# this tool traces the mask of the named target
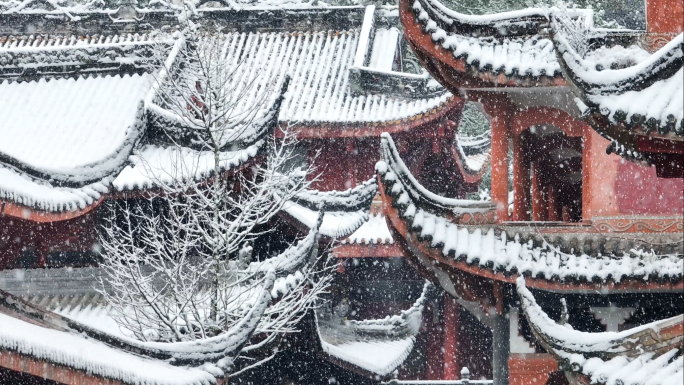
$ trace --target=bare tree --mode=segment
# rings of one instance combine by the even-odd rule
[[[267,225],[286,203],[309,186],[312,169],[295,163],[297,139],[286,130],[279,140],[272,134],[288,79],[260,76],[270,61],[251,61],[240,52],[232,52],[229,39],[224,34],[202,32],[183,14],[183,30],[175,33],[172,49],[161,32],[155,54],[153,93],[146,100],[149,124],[161,133],[169,147],[158,146],[155,158],[146,155],[145,148],[138,154],[141,165],[154,188],[148,198],[114,203],[105,217],[100,239],[103,249],[101,292],[111,305],[112,314],[122,329],[143,341],[179,342],[198,341],[219,335],[239,324],[251,310],[273,271],[271,299],[255,330],[259,338],[242,346],[235,356],[249,359],[241,370],[246,370],[273,357],[274,349],[265,354],[259,350],[275,342],[286,333],[295,331],[298,322],[329,284],[331,277],[329,266],[318,258],[317,226],[304,238],[277,256],[252,255],[251,243],[274,230]],[[232,173],[234,166],[257,154],[262,154],[248,167]]]

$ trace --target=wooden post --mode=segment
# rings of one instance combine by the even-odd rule
[[[513,137],[513,180],[514,198],[513,221],[529,221],[530,217],[529,213],[530,209],[530,169],[529,160],[525,153],[520,135]]]
[[[546,221],[548,217],[547,200],[546,192],[542,182],[540,174],[541,169],[541,165],[538,161],[533,163],[532,172],[532,193],[533,221]]]
[[[560,221],[560,217],[558,211],[557,189],[554,185],[549,185],[548,188],[548,219],[550,221]]]
[[[509,373],[508,362],[510,354],[510,327],[509,323],[508,310],[504,305],[502,314],[495,314],[493,322],[493,355],[492,359],[493,369],[493,385],[509,385]]]
[[[358,174],[357,169],[356,154],[359,151],[355,151],[356,149],[356,144],[353,138],[346,138],[345,141],[347,165],[347,179],[345,182],[345,188],[353,188],[358,184],[357,176]]]
[[[491,140],[491,198],[497,205],[497,222],[508,221],[508,194],[509,190],[508,183],[508,137],[510,114],[508,100],[501,98],[495,99],[493,97],[491,102],[485,105],[485,110],[491,117],[491,129],[492,133]]]
[[[39,244],[37,245],[36,250],[37,258],[36,263],[38,268],[46,268],[47,266],[47,261],[48,247],[45,243],[45,242],[41,240]]]
[[[445,294],[444,299],[444,371],[444,380],[457,380],[459,373],[459,364],[457,355],[458,351],[458,334],[460,326],[458,321],[459,315],[459,309],[455,299],[450,296]]]

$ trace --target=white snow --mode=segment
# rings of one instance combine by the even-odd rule
[[[627,114],[627,123],[631,120],[634,115],[640,115],[648,119],[654,118],[663,125],[668,122],[671,115],[674,119],[675,126],[679,127],[684,117],[684,69],[680,69],[676,74],[669,78],[655,82],[651,86],[639,91],[628,91],[622,94],[592,95],[587,96],[590,101],[596,104],[601,111],[610,111],[609,118],[613,123],[618,123],[614,113],[621,111]]]
[[[6,200],[29,207],[34,207],[46,211],[56,212],[63,211],[72,211],[83,209],[97,201],[108,191],[109,178],[105,178],[103,181],[79,188],[69,188],[55,187],[46,182],[30,178],[17,171],[0,165],[0,199]]]
[[[381,213],[376,215],[370,215],[368,220],[362,225],[345,240],[346,243],[355,244],[393,244],[394,242],[386,221],[386,218]]]
[[[371,52],[370,61],[368,67],[374,69],[387,72],[392,71],[392,69],[399,40],[400,32],[397,28],[393,27],[388,29],[384,28],[377,29],[373,41],[373,48]]]
[[[325,212],[322,225],[319,230],[321,234],[333,238],[338,238],[343,237],[353,232],[365,222],[368,218],[368,212],[363,210],[352,212]],[[288,201],[283,205],[283,210],[288,214],[306,226],[311,228],[315,225],[318,218],[318,213],[294,202]]]
[[[191,177],[197,180],[210,175],[215,170],[214,156],[212,152],[206,151],[198,151],[187,148],[169,147],[161,147],[154,145],[147,145],[129,157],[130,164],[123,169],[112,183],[115,189],[120,191],[155,187],[156,183],[161,182],[170,184],[185,177]],[[242,150],[222,152],[220,157],[221,171],[225,171],[242,164],[255,156],[263,145],[265,141],[261,140]]]
[[[374,22],[375,5],[370,5],[366,6],[362,26],[359,37],[359,44],[358,44],[354,59],[354,67],[362,67],[365,65],[366,57],[368,50],[368,43],[370,39],[371,34]]]
[[[151,85],[151,77],[147,75],[123,75],[92,78],[39,80],[28,82],[3,83],[0,87],[0,122],[0,137],[0,153],[7,155],[30,167],[49,174],[56,173],[75,174],[71,179],[78,181],[97,172],[98,167],[104,168],[104,172],[115,170],[126,159],[136,137],[140,132],[138,125],[140,104]],[[81,179],[80,174],[86,175]]]
[[[66,332],[46,328],[16,319],[0,312],[0,347],[39,359],[48,361],[85,371],[91,374],[119,380],[133,384],[151,384],[167,385],[204,384],[215,383],[216,379],[206,371],[194,368],[175,367],[162,361],[144,358],[108,346],[91,338]]]
[[[655,53],[646,58],[641,55],[635,56],[637,63],[631,66],[624,68],[615,69],[607,68],[599,71],[596,67],[601,61],[597,63],[591,56],[587,58],[580,58],[578,54],[573,50],[571,45],[563,34],[557,33],[556,40],[562,48],[563,58],[567,65],[577,76],[586,81],[599,85],[611,86],[630,79],[640,74],[645,72],[670,51],[676,50],[683,42],[683,34],[678,35]],[[622,51],[615,50],[615,55],[621,55]],[[682,55],[680,50],[679,56]]]
[[[626,341],[635,340],[632,335],[650,329],[654,335],[658,335],[660,329],[684,322],[684,314],[669,319],[657,321],[619,332],[608,332],[592,333],[577,331],[556,323],[543,311],[525,285],[525,278],[519,277],[516,282],[522,306],[531,325],[553,341],[554,345],[550,347],[554,354],[565,360],[572,369],[588,376],[592,383],[599,383],[609,385],[631,384],[648,385],[682,385],[684,381],[684,359],[681,354],[681,347],[672,349],[657,357],[654,352],[643,352],[638,355],[627,354],[623,345]],[[612,358],[604,359],[594,356],[598,353],[606,355],[610,354]],[[638,345],[634,350],[638,352]]]
[[[469,65],[476,65],[482,71],[491,66],[490,71],[502,71],[508,75],[517,74],[521,76],[527,75],[538,76],[542,75],[553,76],[560,73],[561,69],[556,59],[553,44],[549,39],[538,36],[519,38],[507,38],[502,41],[486,38],[467,37],[443,30],[426,12],[420,2],[416,0],[413,4],[413,9],[427,32],[431,34],[433,40],[447,50],[451,51],[456,58],[463,57]],[[435,5],[450,12],[444,12],[451,17],[459,18],[470,23],[483,23],[487,24],[497,20],[537,14],[541,11],[537,9],[530,9],[501,14],[480,16],[470,15],[462,15],[449,10],[436,1],[431,1],[431,5]]]
[[[358,341],[347,342],[339,345],[334,345],[321,340],[323,351],[333,356],[366,370],[379,375],[387,375],[394,371],[408,356],[413,348],[415,341],[415,337],[411,336],[403,339],[395,340],[385,340],[368,342]]]

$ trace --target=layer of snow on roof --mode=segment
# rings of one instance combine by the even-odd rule
[[[684,357],[679,349],[673,349],[654,359],[654,353],[646,353],[633,358],[618,356],[606,361],[596,357],[588,359],[582,367],[582,373],[588,376],[593,383],[599,383],[609,385],[634,384],[645,385],[684,385]]]
[[[633,358],[619,356],[605,361],[597,357],[587,359],[582,368],[582,373],[590,377],[591,383],[597,383],[609,385],[634,384],[645,385],[684,385],[684,357],[679,349],[673,349],[654,359],[654,353],[646,353]]]
[[[628,91],[622,94],[604,95],[588,95],[589,100],[597,104],[600,110],[609,112],[609,118],[616,124],[615,112],[620,111],[626,113],[628,123],[634,115],[639,115],[648,119],[652,118],[664,123],[669,121],[668,117],[672,116],[676,127],[680,126],[684,115],[684,69],[680,69],[674,76],[656,82],[641,91]]]
[[[127,333],[123,331],[114,319],[109,314],[109,306],[103,303],[91,303],[79,304],[73,307],[69,302],[65,305],[57,305],[52,311],[58,314],[95,329],[116,336],[133,338],[132,333]]]
[[[474,171],[479,172],[489,159],[490,156],[488,152],[483,154],[478,154],[466,156],[465,161],[466,165],[469,169]]]
[[[447,92],[439,96],[428,99],[404,99],[379,95],[353,95],[349,86],[349,69],[353,64],[358,42],[359,29],[346,31],[295,32],[231,33],[226,36],[227,45],[235,52],[244,52],[243,65],[251,66],[259,84],[269,84],[275,80],[280,81],[286,74],[292,78],[279,115],[279,121],[306,123],[311,122],[352,123],[371,122],[385,122],[408,118],[435,108],[446,102],[451,95]]]
[[[118,350],[90,338],[70,333],[42,327],[16,319],[4,314],[0,314],[0,347],[42,360],[48,361],[88,372],[89,374],[116,379],[133,384],[163,384],[167,385],[176,384],[205,384],[214,383],[216,379],[207,372],[199,369],[176,367],[161,361],[148,359]]]
[[[0,153],[10,156],[31,167],[46,171],[67,172],[71,169],[99,162],[112,155],[122,146],[135,122],[139,104],[151,86],[150,75],[112,76],[92,78],[39,80],[28,82],[4,83],[0,85],[0,133]]]
[[[404,339],[392,340],[352,341],[337,345],[333,345],[321,339],[323,351],[333,356],[366,370],[379,375],[388,375],[397,368],[406,358],[411,351],[416,338],[412,336]]]
[[[78,188],[67,188],[55,187],[46,182],[32,179],[12,169],[0,166],[0,198],[6,200],[29,207],[34,207],[46,211],[74,211],[78,209],[83,209],[100,199],[102,194],[108,192],[107,183],[107,177],[104,181]]]
[[[682,320],[682,315],[666,320],[657,321],[619,332],[610,332],[592,333],[577,331],[555,322],[543,311],[525,285],[524,279],[520,277],[517,281],[517,287],[526,315],[533,326],[558,343],[558,348],[552,348],[554,353],[567,360],[569,365],[589,377],[592,384],[620,385],[625,384],[654,385],[682,385],[684,381],[684,358],[681,354],[681,347],[673,349],[655,358],[655,352],[650,352],[631,357],[619,354],[626,349],[621,345],[626,341],[634,341],[630,337],[639,332],[651,329],[654,335],[667,324],[674,324]],[[618,353],[615,357],[605,360],[599,357],[586,358],[585,355],[597,355],[595,354]]]
[[[553,76],[561,71],[555,55],[553,44],[550,40],[539,36],[507,39],[500,41],[487,38],[477,38],[463,36],[446,31],[439,27],[437,23],[431,19],[418,0],[413,3],[413,8],[421,22],[434,41],[453,53],[454,57],[464,57],[468,64],[475,65],[481,70],[487,70],[491,65],[491,71],[496,72],[500,70],[509,75],[516,73],[521,76],[528,75],[537,76],[544,75]],[[508,17],[518,17],[522,15],[511,13]],[[487,23],[493,19],[485,19]],[[487,17],[502,15],[487,15]]]
[[[607,61],[618,61],[624,58],[625,54],[624,50],[617,49],[605,50],[603,55],[599,54],[582,57],[573,49],[571,44],[566,36],[560,33],[555,33],[555,38],[562,53],[563,59],[571,71],[584,81],[605,87],[604,91],[610,91],[614,86],[626,81],[636,78],[640,75],[657,69],[663,65],[657,64],[672,52],[677,50],[682,44],[684,38],[683,34],[678,35],[660,49],[646,58],[642,52],[633,56],[635,64],[627,67],[614,69],[610,68],[599,69],[596,65],[603,65]],[[671,60],[681,57],[681,53],[669,56]]]
[[[214,153],[207,151],[198,151],[187,148],[171,147],[161,147],[154,145],[148,145],[129,158],[132,165],[126,166],[114,180],[113,185],[118,191],[158,186],[160,181],[165,184],[170,184],[184,177],[199,179],[207,176],[215,170]],[[245,149],[233,151],[226,151],[221,153],[221,171],[225,171],[240,165],[256,155],[259,149],[264,144],[262,139],[253,145]]]
[[[150,40],[148,34],[139,34],[106,35],[96,35],[90,36],[74,35],[60,36],[62,35],[46,36],[40,35],[18,36],[10,36],[4,42],[0,43],[0,50],[12,50],[15,52],[44,52],[47,50],[54,50],[62,48],[75,47],[85,47],[102,46],[117,47],[136,43],[149,42]]]
[[[375,34],[370,60],[369,67],[383,71],[392,71],[392,67],[393,65],[400,32],[397,28],[393,27],[389,29],[383,28],[377,30]]]
[[[367,221],[346,239],[346,243],[373,244],[393,244],[394,241],[388,227],[384,215],[379,214],[377,215],[371,215]]]
[[[320,234],[333,238],[337,238],[346,236],[358,229],[368,218],[368,212],[361,210],[353,212],[325,212],[322,224],[319,230]],[[311,228],[315,225],[318,218],[318,213],[294,202],[288,201],[283,205],[283,210],[288,214],[306,226]]]

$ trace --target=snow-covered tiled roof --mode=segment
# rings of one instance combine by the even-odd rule
[[[406,359],[413,349],[416,337],[421,327],[423,306],[427,300],[431,285],[426,282],[421,295],[409,309],[402,311],[400,315],[388,316],[382,319],[355,321],[343,321],[333,314],[316,314],[316,324],[321,350],[335,362],[344,362],[373,375],[388,376],[398,368]]]
[[[469,72],[476,76],[487,73],[502,74],[507,78],[514,79],[521,84],[538,84],[538,80],[531,83],[525,79],[545,77],[550,78],[561,76],[561,69],[556,59],[552,40],[539,35],[540,26],[547,24],[546,11],[535,9],[491,15],[477,16],[460,14],[447,8],[437,0],[410,0],[410,9],[414,14],[417,21],[422,27],[423,33],[430,35],[433,42],[452,54],[454,58],[463,60]]]
[[[656,52],[650,55],[636,46],[600,48],[583,56],[578,54],[561,31],[553,35],[565,73],[577,89],[577,102],[581,110],[586,114],[594,113],[605,117],[613,125],[624,124],[630,128],[640,127],[645,131],[656,130],[660,133],[680,136],[684,135],[684,53],[682,52],[683,34],[679,35]]]
[[[0,313],[0,348],[15,352],[34,358],[73,368],[90,374],[121,381],[128,384],[174,384],[183,385],[216,383],[216,378],[207,371],[195,368],[175,367],[163,361],[143,357],[111,347],[101,342],[80,334],[44,327]]]
[[[266,82],[272,77],[281,77],[289,74],[292,78],[292,83],[286,95],[279,119],[282,122],[306,124],[314,124],[319,123],[353,125],[368,123],[384,123],[407,119],[439,107],[448,102],[450,95],[446,91],[437,97],[422,99],[411,99],[373,95],[354,95],[349,85],[349,70],[356,54],[360,30],[355,29],[347,31],[256,33],[245,34],[237,33],[228,37],[237,41],[237,49],[246,49],[264,65],[272,60],[283,64],[269,67],[258,76]]]
[[[319,230],[321,234],[331,238],[342,238],[352,233],[368,221],[371,202],[377,191],[377,181],[373,178],[353,188],[343,191],[327,191],[307,190],[297,195],[294,199],[287,202],[282,208],[285,213],[303,225],[310,228],[314,226],[318,217],[318,210],[324,210],[323,222]]]
[[[140,107],[154,77],[146,73],[152,45],[158,43],[177,45],[171,35],[152,38],[147,34],[99,34],[95,32],[84,36],[41,35],[0,37],[0,100],[5,108],[0,111],[0,119],[8,124],[0,125],[0,172],[8,176],[0,179],[0,199],[47,211],[74,211],[95,203],[111,190],[125,190],[151,187],[151,174],[171,176],[163,166],[170,155],[168,144],[153,141],[143,147],[135,144],[145,142],[147,126],[161,123],[156,100],[148,95],[145,108]],[[230,52],[241,53],[245,69],[254,77],[258,87],[272,83],[281,84],[287,76],[290,82],[277,118],[283,126],[302,126],[337,125],[348,130],[372,125],[395,124],[438,111],[451,105],[453,96],[444,90],[423,97],[399,97],[374,93],[353,92],[349,74],[359,46],[360,22],[342,30],[330,29],[279,31],[226,32],[221,37]],[[397,48],[399,35],[396,29],[382,27],[377,30],[378,51],[370,48],[368,68],[384,68],[393,64],[383,55],[388,47]],[[230,168],[254,156],[258,143],[251,142],[236,153],[226,152],[226,167]],[[348,234],[365,215],[361,215],[329,234]],[[185,158],[202,164],[202,155],[187,149]],[[211,172],[213,165],[207,165],[206,170],[198,170],[199,177]],[[349,8],[350,15],[358,17],[358,9]],[[323,230],[328,229],[330,220],[325,220]]]
[[[681,279],[684,269],[684,259],[681,254],[664,254],[660,255],[635,248],[629,251],[606,252],[602,255],[590,255],[573,250],[561,251],[561,246],[549,243],[543,237],[541,242],[533,241],[529,233],[537,233],[537,229],[530,230],[527,226],[516,227],[493,224],[494,202],[459,200],[441,197],[427,190],[417,182],[401,159],[391,137],[383,133],[381,149],[382,159],[376,166],[376,170],[381,178],[384,192],[391,201],[394,209],[408,232],[405,237],[413,236],[438,253],[440,258],[448,259],[481,269],[485,269],[506,274],[516,274],[548,280],[569,281],[607,281],[620,282],[624,277],[670,281]]]
[[[80,184],[98,181],[119,171],[131,152],[135,143],[144,130],[141,105],[152,84],[151,75],[104,76],[85,78],[42,79],[34,82],[17,82],[0,84],[0,120],[2,124],[0,130],[0,161],[37,177],[46,176],[59,184]]]
[[[345,239],[343,241],[344,243],[353,244],[393,244],[394,241],[387,225],[386,218],[381,214],[373,214],[369,216],[368,220],[355,231]]]
[[[586,383],[602,385],[636,384],[645,385],[684,385],[684,358],[682,349],[684,314],[619,332],[590,333],[574,330],[566,325],[558,324],[547,315],[537,303],[531,292],[527,289],[523,278],[518,278],[517,287],[524,313],[538,342],[559,361],[559,366],[564,370],[583,377]]]
[[[239,326],[211,339],[196,344],[180,342],[168,343],[142,342],[98,329],[99,325],[94,328],[70,318],[66,318],[29,303],[0,290],[0,350],[10,351],[39,362],[59,365],[63,368],[128,384],[153,384],[206,385],[215,383],[224,375],[226,367],[216,357],[230,357],[234,346],[238,346],[250,337],[270,298],[269,292],[273,285],[276,275],[268,273],[264,288],[258,291],[257,303]],[[33,368],[23,368],[27,373],[42,376],[47,373],[39,369],[44,365],[38,365]]]

